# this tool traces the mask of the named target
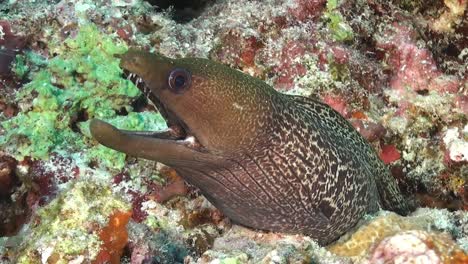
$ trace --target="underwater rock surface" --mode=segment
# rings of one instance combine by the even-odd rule
[[[0,2],[0,263],[356,263],[467,263],[468,241],[468,39],[467,0],[416,1],[335,0],[197,1],[200,5],[185,7],[182,0],[175,9],[156,8],[141,0],[13,1]],[[95,117],[103,119],[120,128],[151,131],[166,128],[165,121],[150,102],[124,75],[115,56],[126,51],[130,46],[159,53],[171,57],[205,57],[228,65],[263,80],[281,92],[318,98],[331,106],[346,118],[375,148],[406,194],[419,202],[421,208],[405,218],[388,211],[365,217],[355,228],[331,245],[323,248],[306,236],[261,232],[234,225],[191,186],[186,185],[172,169],[150,161],[129,157],[99,145],[89,134],[89,120]],[[186,14],[177,10],[193,10]]]

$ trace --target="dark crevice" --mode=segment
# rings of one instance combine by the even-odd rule
[[[133,111],[138,112],[142,112],[146,110],[147,110],[148,106],[148,102],[146,97],[143,93],[142,95],[138,97],[131,103],[131,107],[133,108]]]
[[[75,115],[71,117],[70,123],[70,127],[73,132],[77,133],[81,133],[81,131],[78,125],[78,123],[82,122],[87,121],[89,117],[88,116],[87,112],[83,109],[80,109]]]
[[[173,8],[171,13],[172,17],[176,22],[181,23],[186,23],[198,17],[204,10],[208,6],[214,3],[216,1],[214,0],[157,0],[146,0],[151,4],[156,7],[156,10],[161,11],[166,10],[171,7]]]
[[[119,116],[127,116],[128,114],[128,112],[126,108],[125,107],[121,107],[120,109],[116,111],[116,114]]]

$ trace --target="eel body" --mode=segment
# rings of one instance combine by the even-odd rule
[[[158,161],[174,168],[188,182],[198,187],[207,199],[235,223],[258,229],[309,235],[323,245],[332,242],[356,224],[364,214],[383,208],[405,214],[411,209],[388,170],[368,143],[342,116],[327,105],[312,99],[279,93],[262,81],[210,60],[193,58],[173,59],[143,51],[131,50],[121,57],[121,67],[132,73],[132,77],[153,103],[157,105],[168,124],[169,130],[152,132],[120,130],[102,121],[95,119],[90,122],[91,133],[101,144],[130,155]]]

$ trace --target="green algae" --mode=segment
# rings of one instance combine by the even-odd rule
[[[28,72],[29,68],[26,63],[26,59],[25,56],[19,55],[17,55],[15,59],[15,60],[14,64],[12,68],[12,72],[16,74],[18,77],[23,78],[26,74]]]
[[[180,213],[169,210],[161,204],[154,201],[150,201],[143,203],[142,207],[148,215],[144,221],[144,224],[155,230],[163,229],[162,230],[178,232],[182,230],[182,226],[179,224],[181,220],[182,216]]]
[[[228,264],[232,264],[251,263],[251,259],[248,254],[235,251],[236,252],[222,252],[224,253],[217,252],[210,250],[208,250],[205,254],[205,256],[210,256],[211,259],[210,263]]]
[[[152,215],[151,215],[147,217],[144,222],[147,226],[154,230],[162,229],[166,228],[168,223],[164,221],[162,221],[156,217]]]
[[[99,237],[98,233],[107,223],[110,215],[117,211],[126,211],[130,210],[130,206],[126,203],[113,195],[110,187],[100,185],[91,181],[79,181],[72,184],[54,200],[43,208],[39,209],[35,217],[37,221],[33,221],[33,225],[27,238],[19,250],[18,263],[38,263],[40,259],[47,261],[49,257],[60,263],[67,263],[72,260],[82,258],[84,262],[89,262],[95,258],[99,252],[102,242]]]
[[[223,264],[235,264],[242,263],[236,258],[224,258],[226,259],[222,259],[221,262]]]
[[[346,22],[342,15],[337,8],[339,5],[338,0],[328,0],[326,6],[326,10],[324,16],[327,20],[327,25],[332,34],[332,36],[335,40],[340,42],[353,40],[354,34],[352,29]]]
[[[80,137],[66,127],[66,116],[60,116],[60,113],[55,111],[43,111],[37,112],[31,111],[24,113],[20,113],[14,118],[2,123],[3,128],[7,131],[6,137],[0,138],[0,142],[3,146],[5,151],[10,153],[14,153],[17,158],[26,156],[39,157],[47,157],[50,150],[58,146],[67,142],[75,142],[75,144],[80,144]],[[6,144],[13,142],[13,144]]]
[[[24,54],[20,54],[16,55],[14,63],[12,68],[12,72],[21,79],[25,79],[27,77],[28,73],[32,71],[38,67],[43,67],[47,66],[47,60],[43,57],[36,53],[31,51],[25,51]]]
[[[139,113],[131,112],[126,116],[115,116],[111,118],[103,118],[111,124],[121,129],[130,130],[143,130],[152,131],[161,130],[167,127],[164,118],[159,113],[151,112],[143,112]],[[99,161],[103,166],[110,168],[122,169],[125,163],[126,154],[113,150],[102,145],[90,147],[86,153],[87,159]],[[91,137],[89,130],[89,121],[83,122],[79,125],[82,132],[89,137]]]
[[[0,145],[11,155],[18,159],[29,156],[35,159],[47,159],[50,152],[74,153],[86,150],[86,159],[95,160],[107,167],[121,169],[124,165],[125,155],[98,145],[90,137],[85,120],[96,117],[128,129],[148,130],[155,127],[162,127],[165,123],[158,113],[132,113],[131,101],[141,94],[132,82],[122,77],[122,71],[119,66],[119,59],[114,55],[124,53],[127,49],[125,44],[103,34],[93,25],[83,25],[75,38],[70,38],[62,42],[58,40],[49,44],[49,50],[57,55],[45,63],[36,56],[29,54],[17,58],[13,71],[22,78],[29,70],[28,64],[39,65],[41,69],[33,74],[31,82],[23,86],[16,98],[21,111],[18,115],[0,124],[5,132],[0,138]],[[118,116],[118,112],[126,112],[130,113],[125,122]]]

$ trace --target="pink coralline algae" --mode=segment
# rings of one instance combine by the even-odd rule
[[[126,193],[130,198],[132,205],[132,212],[131,217],[135,222],[139,223],[145,220],[148,214],[141,208],[143,203],[149,200],[147,193],[143,193],[137,190],[128,189],[130,190],[126,190]],[[128,184],[131,180],[130,175],[126,172],[121,172],[113,176],[112,180],[115,187],[124,186]]]
[[[291,14],[292,12],[293,17],[299,21],[305,21],[311,18],[315,18],[320,16],[323,9],[324,9],[326,1],[324,0],[296,0],[295,5],[296,3],[296,7],[290,9]]]
[[[182,196],[188,193],[188,189],[183,180],[180,176],[178,176],[174,169],[167,167],[163,167],[159,170],[161,175],[165,180],[166,184],[164,184],[148,181],[147,179],[143,179],[147,187],[144,191],[136,189],[129,189],[125,191],[129,197],[132,204],[132,218],[135,222],[140,223],[144,221],[148,216],[147,212],[143,208],[143,204],[149,201],[156,201],[159,203],[164,203],[172,198],[176,196]],[[128,185],[132,178],[125,172],[121,172],[113,177],[113,182],[116,187]]]
[[[353,118],[355,119],[350,120],[354,128],[365,138],[369,141],[372,142],[376,141],[383,137],[385,135],[386,131],[385,126],[384,128],[381,124],[368,120],[363,119],[359,119]]]
[[[374,250],[370,259],[370,263],[376,264],[393,263],[408,263],[431,264],[447,263],[458,264],[467,263],[468,259],[468,256],[456,246],[454,242],[447,236],[432,234],[422,231],[407,231],[386,238],[380,242]]]
[[[305,66],[300,62],[300,58],[306,53],[306,47],[304,43],[297,41],[291,41],[286,43],[281,52],[280,63],[274,70],[279,76],[275,81],[275,85],[277,88],[286,90],[291,89],[294,85],[294,79],[301,76],[305,75],[307,71]]]
[[[322,100],[336,111],[340,113],[341,115],[346,117],[348,114],[349,113],[347,107],[347,100],[344,98],[340,96],[334,95],[325,95]]]
[[[59,190],[59,185],[67,182],[73,179],[77,179],[79,175],[79,169],[70,158],[65,158],[59,155],[53,154],[49,162],[46,162],[38,160],[33,160],[27,158],[20,162],[19,164],[26,173],[22,176],[27,183],[29,190],[27,200],[29,208],[35,209],[48,203],[55,197]]]
[[[133,35],[134,34],[133,31],[132,27],[129,25],[127,25],[117,29],[116,34],[122,39],[126,41],[130,39]]]
[[[26,38],[22,36],[18,36],[13,33],[9,22],[4,20],[0,20],[0,44],[3,48],[12,49],[18,49],[24,47],[26,44]]]
[[[456,93],[461,85],[459,81],[456,77],[443,74],[438,68],[430,51],[426,48],[419,47],[416,40],[418,35],[416,30],[402,23],[394,22],[384,33],[384,35],[377,42],[377,48],[387,51],[388,58],[387,63],[391,65],[392,75],[390,82],[390,86],[394,89],[404,93],[405,89],[409,88],[413,91],[417,92],[432,91]]]
[[[455,106],[460,109],[463,113],[468,113],[468,95],[464,95],[460,94],[461,95],[457,95],[455,99]],[[463,82],[468,83],[468,79]]]
[[[398,160],[401,158],[400,152],[398,150],[395,145],[383,145],[381,148],[380,157],[385,164],[388,164]]]
[[[331,53],[333,56],[335,62],[339,64],[345,64],[349,62],[350,52],[347,48],[340,46],[332,46],[331,49]]]
[[[237,30],[232,29],[222,33],[221,39],[223,46],[217,49],[213,52],[212,57],[226,64],[246,70],[251,69],[255,67],[255,58],[259,51],[263,46],[262,42],[254,36],[243,36],[242,33]]]

